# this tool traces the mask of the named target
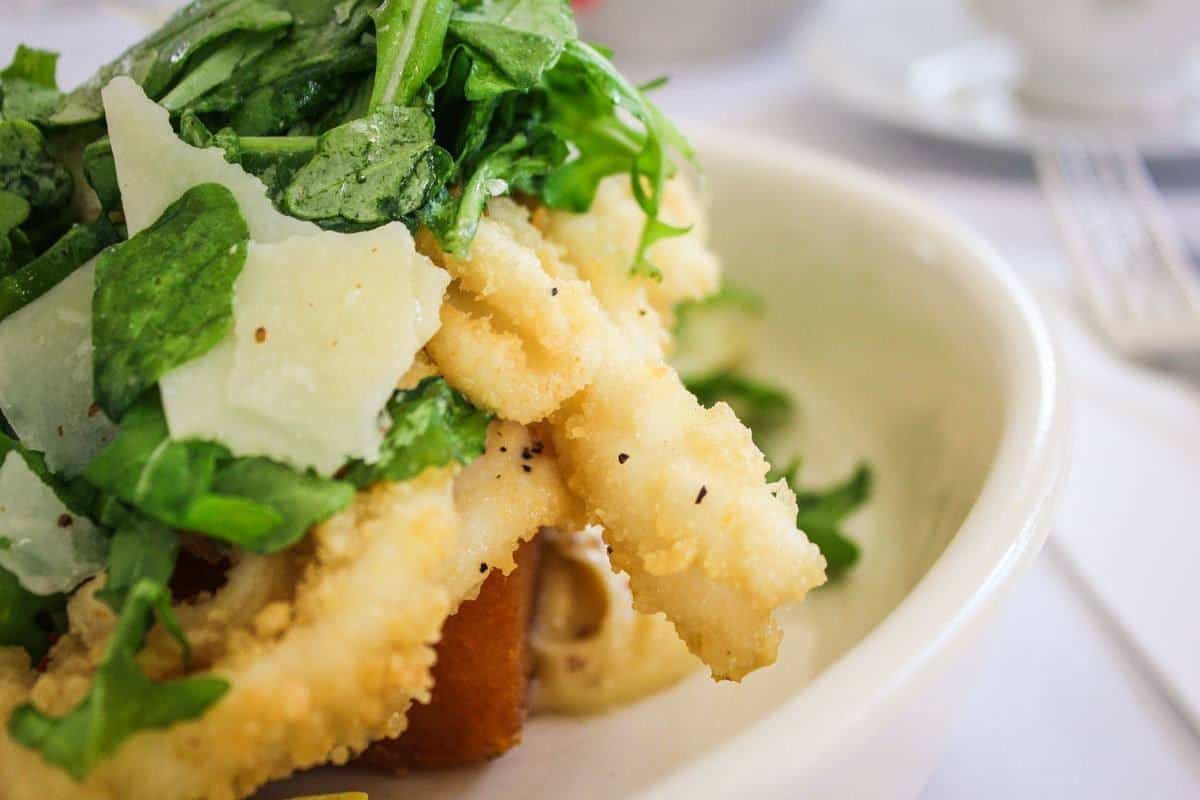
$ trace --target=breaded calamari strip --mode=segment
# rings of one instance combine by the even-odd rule
[[[508,575],[516,566],[514,555],[519,544],[532,538],[540,528],[565,524],[582,513],[562,478],[551,442],[542,433],[510,422],[496,421],[490,426],[485,453],[461,471],[454,488],[455,502],[462,520],[462,533],[455,563],[457,571],[450,581],[451,592],[469,600],[476,595],[482,583],[481,577],[494,568]]]
[[[542,420],[589,382],[601,358],[605,315],[586,284],[558,259],[556,250],[549,247],[536,248],[522,242],[530,235],[541,237],[528,221],[528,212],[506,198],[497,198],[490,203],[492,211],[481,222],[468,258],[458,258],[441,252],[428,232],[418,238],[418,247],[456,279],[442,307],[442,327],[426,348],[446,379],[480,405],[496,412],[500,417],[524,424]]]
[[[211,670],[231,682],[231,691],[199,720],[135,736],[79,785],[6,736],[0,736],[0,775],[21,777],[20,781],[3,780],[2,800],[229,800],[246,795],[266,781],[326,762],[342,763],[373,740],[402,732],[408,703],[428,699],[433,651],[442,623],[456,602],[447,589],[448,566],[458,544],[459,523],[452,496],[452,469],[431,470],[409,482],[381,485],[359,495],[351,508],[316,528],[310,537],[311,552],[291,604],[268,605],[260,614],[253,635],[247,633]],[[0,676],[0,714],[5,715],[28,695],[19,691],[26,679],[19,674]],[[56,680],[52,671],[36,682]]]
[[[542,208],[533,215],[533,223],[589,283],[610,318],[630,337],[659,353],[664,353],[675,320],[674,307],[682,301],[699,299],[718,290],[720,279],[720,263],[707,245],[707,221],[699,197],[685,178],[679,176],[666,184],[662,199],[662,218],[677,227],[692,227],[688,234],[659,241],[649,250],[649,260],[662,271],[662,280],[629,274],[645,222],[645,214],[634,199],[627,176],[614,176],[602,181],[590,212],[582,215]]]
[[[825,581],[823,556],[796,527],[796,499],[784,481],[765,483],[769,465],[744,427],[725,403],[705,410],[685,388],[673,370],[658,359],[615,353],[585,391],[567,403],[553,421],[557,453],[569,485],[604,529],[614,567],[629,574],[637,610],[645,613],[664,612],[692,651],[708,665],[717,679],[737,679],[774,661],[780,633],[771,615],[777,607],[798,600]]]
[[[566,340],[557,360],[570,364],[581,347],[601,350],[600,361],[583,390],[566,400],[551,420],[556,447],[568,485],[606,531],[615,567],[629,573],[640,612],[666,612],[691,650],[707,663],[716,677],[736,679],[774,660],[780,634],[771,617],[775,607],[799,599],[824,580],[824,559],[795,525],[795,497],[783,482],[768,486],[764,480],[769,467],[748,432],[726,405],[705,411],[661,358],[661,348],[649,347],[615,312],[631,310],[616,302],[600,325],[589,321],[590,338]],[[468,276],[501,274],[511,263],[550,265],[555,273],[570,273],[574,267],[557,256],[558,249],[529,222],[524,210],[507,201],[489,207],[487,246],[473,250]],[[489,361],[486,339],[464,336],[463,326],[443,325],[439,350],[429,350],[448,380],[480,405],[497,396],[520,396],[529,379]],[[716,263],[696,237],[684,237],[671,253],[681,261],[673,266],[688,273],[688,258],[702,262],[671,288],[656,294],[660,303],[715,288]],[[613,254],[623,252],[626,222],[606,218],[602,207],[575,221],[595,228],[586,239],[608,255],[591,257],[608,272],[592,281],[593,288],[610,278]],[[521,293],[494,292],[487,306],[510,316],[544,300]],[[441,355],[455,347],[475,353],[474,361],[458,360],[452,372],[441,361]],[[630,281],[626,261],[619,280]]]

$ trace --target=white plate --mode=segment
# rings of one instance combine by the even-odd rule
[[[700,675],[667,693],[600,718],[531,720],[524,745],[490,765],[438,774],[394,778],[353,771],[323,771],[269,789],[260,796],[274,800],[308,792],[362,789],[378,800],[401,798],[821,797],[902,798],[915,796],[936,760],[943,734],[969,676],[977,636],[1006,588],[1036,553],[1045,535],[1049,507],[1063,471],[1065,436],[1053,353],[1033,305],[992,251],[960,228],[850,166],[761,140],[710,133],[697,138],[714,199],[715,242],[735,279],[767,293],[772,310],[756,368],[788,384],[801,397],[805,420],[798,438],[818,482],[845,473],[859,457],[872,461],[879,475],[877,496],[851,529],[864,545],[866,558],[844,584],[820,591],[784,616],[786,636],[779,663],[738,685],[715,685]]]
[[[1200,157],[1200,62],[1192,72],[1196,90],[1172,113],[1131,117],[1091,117],[1059,115],[1029,106],[1017,93],[1021,67],[1016,51],[1006,39],[988,33],[958,0],[906,0],[903,4],[886,0],[858,0],[831,5],[801,36],[797,45],[806,78],[822,91],[864,115],[912,131],[974,145],[1016,150],[1063,138],[1087,141],[1121,140],[1135,144],[1147,157],[1158,159]]]

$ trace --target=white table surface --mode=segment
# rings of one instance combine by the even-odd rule
[[[978,683],[951,736],[944,759],[923,794],[921,800],[1080,798],[1096,799],[1144,797],[1159,800],[1200,798],[1200,741],[1150,680],[1143,659],[1104,607],[1076,561],[1053,542],[1013,597],[989,645]],[[657,96],[663,107],[682,116],[768,133],[843,156],[890,176],[913,191],[948,208],[993,241],[1024,276],[1039,287],[1067,285],[1067,268],[1048,209],[1039,195],[1028,160],[936,143],[886,130],[840,110],[811,92],[785,52],[764,52],[739,64],[685,72]],[[0,53],[9,53],[18,41],[65,50],[60,74],[68,86],[84,77],[104,54],[136,36],[136,24],[115,21],[73,37],[75,48],[62,42],[72,25],[61,19],[48,25],[0,25]],[[1173,167],[1158,174],[1183,229],[1200,232],[1200,164]],[[1086,506],[1094,493],[1121,489],[1074,482],[1063,510]],[[1180,598],[1180,621],[1190,623],[1192,636],[1200,636],[1194,617],[1200,606],[1200,589]],[[1200,391],[1171,386],[1178,402],[1200,404]],[[1063,514],[1058,527],[1069,534],[1080,514]],[[1200,449],[1199,430],[1186,432]],[[16,0],[34,8],[41,0]],[[1200,497],[1185,499],[1200,507]]]
[[[1081,798],[1096,800],[1143,797],[1168,800],[1200,797],[1200,739],[1168,702],[1147,673],[1143,658],[1096,597],[1096,587],[1081,576],[1078,563],[1058,541],[1086,539],[1093,531],[1072,527],[1091,523],[1082,512],[1097,495],[1122,491],[1119,470],[1107,481],[1101,463],[1077,464],[1058,523],[1059,530],[1036,566],[1015,593],[990,644],[979,680],[952,734],[943,760],[924,792],[921,800]],[[990,239],[1040,293],[1053,286],[1065,293],[1070,274],[1053,222],[1026,158],[944,144],[876,126],[822,98],[807,85],[786,51],[765,52],[742,63],[684,73],[658,95],[659,102],[675,114],[778,136],[847,158],[890,176],[914,192],[946,208]],[[1182,230],[1200,233],[1200,163],[1159,168],[1156,174]],[[1172,399],[1200,412],[1200,391],[1179,381],[1147,374],[1132,377],[1173,392]],[[1199,637],[1200,588],[1193,588],[1176,609],[1181,636]],[[1088,407],[1091,388],[1076,380],[1076,406]],[[1200,424],[1193,430],[1176,432],[1200,451]],[[1153,531],[1130,530],[1128,537],[1153,536]],[[1072,337],[1087,336],[1083,328],[1070,324]],[[1192,486],[1200,489],[1200,469],[1190,476]],[[1179,498],[1199,511],[1200,498]]]

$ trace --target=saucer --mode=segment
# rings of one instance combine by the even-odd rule
[[[904,3],[868,0],[846,4],[832,4],[799,36],[796,46],[806,77],[814,87],[861,114],[906,130],[971,145],[1016,151],[1067,139],[1082,143],[1110,143],[1116,141],[1133,145],[1148,159],[1200,158],[1200,58],[1194,59],[1188,71],[1190,88],[1179,102],[1168,110],[1127,116],[1076,115],[1030,103],[1020,93],[1021,62],[1012,42],[987,30],[959,0],[910,0]]]

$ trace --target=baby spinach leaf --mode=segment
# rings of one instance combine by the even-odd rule
[[[160,99],[190,67],[193,57],[232,34],[239,32],[261,32],[277,30],[291,24],[293,16],[277,7],[280,3],[263,0],[196,0],[178,11],[156,32],[134,45],[115,60],[101,68],[95,76],[67,96],[62,105],[49,119],[52,124],[63,126],[79,125],[100,120],[104,113],[100,90],[115,77],[125,75],[135,79],[152,99]]]
[[[364,119],[354,121],[326,133],[318,139],[315,157],[298,171],[280,199],[284,212],[301,219],[344,222],[353,225],[378,225],[410,216],[422,206],[431,190],[444,182],[449,158],[434,144],[434,121],[425,109],[389,106],[376,110]]]
[[[247,458],[234,461],[218,471],[212,490],[223,495],[241,498],[277,510],[283,521],[264,535],[238,538],[223,536],[225,540],[257,553],[272,553],[288,548],[303,538],[311,527],[346,508],[354,500],[355,490],[351,484],[322,478],[310,473],[301,473],[264,458]]]
[[[67,597],[63,595],[40,596],[33,594],[24,588],[13,574],[0,567],[0,647],[16,646],[24,648],[36,664],[45,654],[49,647],[54,617],[64,611]]]
[[[370,105],[372,109],[393,105],[405,106],[411,103],[419,90],[440,63],[446,34],[455,4],[452,0],[385,0],[374,13],[376,32],[376,75]]]
[[[89,260],[124,237],[122,232],[102,216],[97,222],[86,225],[76,225],[48,250],[12,274],[0,279],[0,321],[47,292]]]
[[[391,420],[391,425],[381,449],[381,459],[375,464],[354,463],[345,472],[344,479],[362,489],[383,480],[402,481],[414,477],[430,467],[439,467],[454,462],[468,464],[484,452],[488,427],[494,415],[476,408],[441,377],[429,377],[412,390],[396,392],[388,404],[387,412]]]
[[[50,116],[61,102],[62,96],[57,88],[56,73],[58,54],[20,45],[11,64],[0,72],[0,118],[19,119],[35,122],[41,122]]]
[[[451,18],[449,29],[452,36],[485,56],[492,67],[516,90],[526,91],[538,84],[544,73],[556,63],[568,41],[576,39],[577,34],[573,14],[565,0],[484,0],[469,7],[458,9]],[[501,85],[494,76],[474,78],[489,83],[494,87]],[[479,91],[470,93],[478,97],[485,93]]]
[[[253,64],[271,49],[286,34],[282,28],[262,31],[249,31],[236,34],[218,49],[205,57],[161,99],[160,104],[173,113],[179,113],[201,96],[221,85],[240,72],[253,68]]]
[[[154,225],[106,252],[98,259],[93,310],[96,400],[112,420],[120,420],[125,411],[165,373],[207,352],[224,337],[232,325],[234,284],[245,262],[249,233],[232,192],[218,184],[204,184],[191,189],[165,211]]]
[[[28,703],[15,709],[9,721],[9,731],[14,740],[41,753],[45,759],[61,767],[78,780],[84,779],[98,762],[116,752],[129,738],[142,731],[166,728],[177,722],[198,718],[228,691],[229,685],[225,680],[209,677],[190,678],[160,683],[148,678],[136,661],[156,612],[161,620],[170,607],[170,594],[163,585],[145,578],[134,586],[116,624],[89,691],[83,701],[61,718],[47,715]]]

